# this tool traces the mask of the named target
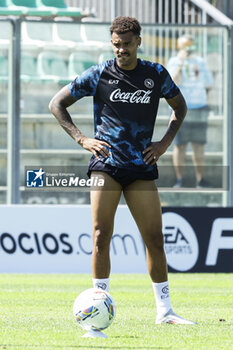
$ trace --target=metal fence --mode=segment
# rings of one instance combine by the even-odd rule
[[[223,24],[223,20],[226,24],[227,19],[224,15],[205,0],[66,0],[67,4],[71,6],[76,6],[86,10],[102,21],[105,22],[109,22],[115,17],[121,15],[137,17],[142,23],[161,24],[196,24],[219,23]]]
[[[233,74],[233,55],[232,51],[233,43],[233,21],[212,5],[210,3],[215,3],[221,10],[233,10],[233,5],[227,0],[216,1],[194,0],[66,0],[70,6],[78,6],[91,12],[96,17],[102,21],[110,21],[115,17],[120,15],[133,16],[138,18],[142,23],[161,24],[168,24],[168,28],[171,24],[201,25],[217,23],[228,27],[230,35],[229,34],[228,40],[230,49],[228,57],[224,56],[224,59],[228,61],[229,73],[231,77]],[[229,148],[228,158],[229,164],[233,164],[233,143],[231,143],[233,128],[233,103],[232,99],[228,99],[228,111],[229,115],[227,128],[229,137],[228,136],[229,141],[228,150]],[[228,93],[231,97],[233,93],[233,85],[231,80],[229,78],[228,87]],[[233,169],[231,166],[229,175],[230,187],[233,188]],[[231,188],[229,199],[229,203],[233,204],[233,191]],[[206,47],[206,38],[204,41],[204,47]]]
[[[23,162],[28,162],[29,154],[32,161],[37,161],[31,165],[43,165],[46,158],[50,164],[54,160],[54,156],[62,162],[70,158],[71,163],[78,154],[77,149],[71,149],[74,145],[67,144],[66,134],[59,136],[59,149],[51,149],[55,125],[50,123],[54,122],[47,108],[47,99],[55,94],[59,86],[49,83],[44,85],[39,81],[35,84],[31,79],[23,81],[20,71],[23,67],[20,63],[22,58],[23,50],[33,50],[33,59],[37,60],[39,51],[46,51],[46,46],[38,47],[36,43],[23,42],[24,32],[20,38],[22,25],[30,22],[22,20],[8,20],[9,38],[10,47],[6,47],[7,52],[9,73],[5,82],[0,85],[2,98],[1,105],[8,106],[4,111],[0,111],[1,132],[2,138],[8,141],[1,141],[0,157],[1,165],[7,166],[7,172],[4,182],[1,176],[2,167],[0,171],[0,179],[4,188],[0,191],[7,193],[7,203],[24,203],[21,196],[24,192],[22,188],[23,180]],[[225,188],[220,192],[227,198],[218,205],[233,205],[233,187],[232,181],[233,177],[232,140],[232,86],[230,76],[232,76],[232,44],[233,36],[232,27],[214,26],[181,26],[174,25],[172,29],[167,25],[156,26],[147,24],[143,26],[143,55],[155,60],[161,52],[160,61],[165,64],[168,56],[173,55],[176,41],[172,39],[177,37],[180,31],[194,31],[198,42],[198,50],[201,55],[211,54],[221,60],[211,59],[213,69],[217,73],[221,73],[217,93],[219,100],[213,97],[212,106],[216,104],[217,109],[213,111],[213,120],[216,130],[222,127],[222,131],[218,130],[218,136],[211,137],[211,143],[215,147],[210,149],[212,159],[217,159],[219,150],[222,164],[230,167],[230,179],[229,190]],[[74,35],[72,48],[65,47],[64,40],[62,45],[55,42],[46,42],[51,50],[53,45],[57,56],[62,55],[70,55],[78,44]],[[67,40],[66,44],[70,44],[74,33],[73,28],[77,27],[76,23],[67,22],[59,24],[68,28]],[[161,114],[159,121],[161,128],[167,124],[168,112],[167,115]],[[89,23],[90,33],[96,33],[101,24]],[[178,195],[170,190],[169,199],[174,204],[174,198],[185,196],[185,192]],[[26,97],[28,96],[24,109],[20,111],[20,97]],[[90,108],[80,120],[82,122],[88,117],[91,121]],[[44,29],[39,30],[44,33],[49,22],[40,21],[40,25],[44,25]],[[210,52],[211,46],[211,40],[218,44],[214,46],[214,52]],[[84,109],[91,107],[91,101],[85,102]],[[54,145],[56,145],[57,135],[60,129],[56,129]],[[39,22],[34,20],[33,24],[38,30]],[[102,53],[102,45],[95,53]],[[172,156],[168,154],[166,159],[170,162]],[[163,202],[169,202],[165,193]],[[7,100],[7,94],[9,99],[9,103],[4,103],[3,99]],[[4,129],[8,130],[7,137],[4,133]],[[215,144],[220,141],[219,149]],[[64,141],[64,150],[60,144]],[[214,197],[214,192],[210,192],[210,196]],[[60,30],[64,34],[65,28]],[[93,41],[90,49],[93,50]],[[208,45],[206,50],[205,45],[206,41]],[[50,21],[51,25],[57,24]],[[180,201],[187,204],[186,200]],[[20,126],[22,131],[20,136]],[[212,203],[217,203],[211,199]],[[190,198],[196,195],[192,194]]]

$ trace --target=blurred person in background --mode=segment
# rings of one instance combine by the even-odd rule
[[[208,89],[213,85],[213,78],[207,64],[204,59],[195,53],[196,49],[193,37],[189,35],[182,35],[178,40],[178,54],[168,60],[167,68],[173,80],[179,87],[186,101],[188,112],[182,126],[176,136],[174,141],[173,162],[177,181],[173,187],[180,188],[184,186],[184,169],[187,146],[190,141],[193,152],[192,158],[195,170],[196,184],[196,188],[206,187],[210,187],[204,176],[204,169],[205,163],[204,146],[207,141],[207,132],[209,109],[207,95]]]

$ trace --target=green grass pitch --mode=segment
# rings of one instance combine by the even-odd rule
[[[105,331],[109,339],[86,339],[81,337],[84,333],[75,320],[72,314],[73,301],[80,292],[92,286],[91,276],[83,274],[0,274],[0,349],[51,350],[60,349],[83,350],[118,349],[122,350],[133,349],[138,350],[147,349],[208,350],[233,349],[233,274],[169,274],[171,297],[174,311],[184,317],[198,322],[198,325],[155,325],[155,303],[150,280],[148,276],[143,274],[111,274],[110,292],[117,303],[117,315],[112,325]]]

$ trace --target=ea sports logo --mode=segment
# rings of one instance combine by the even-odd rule
[[[169,266],[176,270],[181,271],[186,271],[191,269],[196,263],[198,258],[199,252],[199,248],[198,243],[195,232],[189,222],[181,216],[175,213],[171,212],[163,213],[163,229],[164,241],[165,253],[167,258],[167,262]]]

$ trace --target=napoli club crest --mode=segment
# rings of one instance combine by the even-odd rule
[[[147,78],[146,80],[145,78],[144,84],[147,88],[152,89],[154,86],[154,82],[151,78]]]

